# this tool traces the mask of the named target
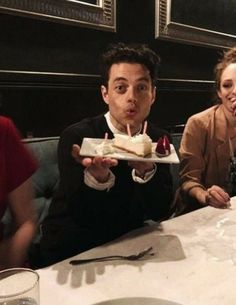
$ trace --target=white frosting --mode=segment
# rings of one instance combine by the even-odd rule
[[[98,155],[105,155],[114,153],[114,148],[112,144],[113,143],[109,143],[105,140],[100,143],[101,144],[96,145],[95,149]]]
[[[141,134],[131,137],[127,135],[114,134],[114,146],[115,146],[126,151],[133,153],[139,156],[144,156],[151,153],[152,149],[152,141],[150,137],[146,134]]]

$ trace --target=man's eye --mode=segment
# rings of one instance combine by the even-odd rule
[[[124,92],[125,90],[125,86],[123,85],[117,85],[115,88],[116,91],[119,92]]]
[[[139,91],[143,91],[147,90],[148,86],[147,88],[147,85],[142,84],[138,86]]]

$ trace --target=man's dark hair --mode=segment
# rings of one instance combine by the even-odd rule
[[[125,62],[126,63],[136,63],[144,65],[149,71],[153,86],[155,85],[158,76],[160,63],[160,57],[152,50],[148,46],[144,44],[129,44],[119,43],[110,45],[108,50],[104,53],[102,57],[101,68],[102,83],[106,86],[108,85],[109,74],[111,66],[114,64]]]

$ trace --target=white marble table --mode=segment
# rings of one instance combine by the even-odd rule
[[[236,305],[236,291],[235,287],[236,277],[236,197],[231,200],[232,208],[223,210],[208,207],[164,222],[160,225],[155,225],[134,231],[118,240],[108,244],[83,253],[73,258],[88,258],[112,254],[131,254],[149,246],[153,247],[155,255],[139,261],[121,261],[99,262],[75,266],[71,266],[68,259],[50,267],[38,270],[40,277],[40,287],[41,305],[161,305]]]

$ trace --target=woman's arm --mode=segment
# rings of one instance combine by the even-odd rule
[[[36,226],[35,222],[36,216],[34,209],[33,202],[33,194],[31,180],[30,178],[27,180],[14,190],[10,192],[8,197],[9,205],[12,213],[14,224],[13,234],[9,238],[5,240],[0,242],[0,269],[21,266],[25,263],[27,256],[27,251],[30,244],[33,238],[35,231]]]
[[[207,161],[207,155],[206,151],[209,150],[209,144],[207,141],[209,131],[206,119],[198,119],[197,116],[193,116],[193,117],[189,119],[186,125],[181,144],[180,151],[181,162],[180,167],[180,177],[183,191],[191,197],[196,199],[201,205],[209,205],[220,208],[224,208],[228,206],[228,203],[230,199],[229,195],[218,185],[213,185],[207,188],[205,184],[205,180]]]
[[[205,186],[202,180],[206,167],[206,163],[205,152],[206,148],[207,128],[195,115],[188,120],[183,135],[179,152],[180,152],[180,180],[183,191],[187,194],[196,199],[200,203],[205,205],[206,190]]]

